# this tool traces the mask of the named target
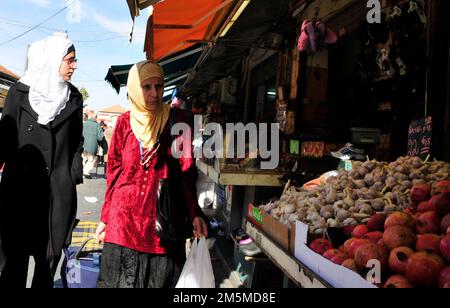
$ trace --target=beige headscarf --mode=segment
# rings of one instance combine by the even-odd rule
[[[150,61],[144,61],[136,64],[130,69],[127,83],[128,97],[131,107],[131,118],[130,116],[131,127],[134,134],[142,143],[142,147],[150,150],[157,141],[157,140],[168,120],[171,106],[163,104],[162,99],[157,110],[151,113],[147,108],[144,100],[143,91],[141,87],[141,83],[146,80],[153,77],[160,77],[164,82],[164,73],[160,65]]]

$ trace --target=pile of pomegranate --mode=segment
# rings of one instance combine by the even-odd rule
[[[450,288],[450,181],[444,180],[430,185],[424,182],[418,182],[412,187],[410,195],[410,207],[387,215],[383,213],[377,213],[371,216],[366,223],[355,226],[348,226],[343,229],[349,238],[341,247],[335,248],[330,240],[324,239],[316,239],[309,246],[312,250],[333,262],[355,271],[364,277],[371,268],[368,262],[372,260],[378,260],[381,265],[382,282],[376,285],[386,288],[406,288],[423,287],[432,288],[436,287],[445,288]]]

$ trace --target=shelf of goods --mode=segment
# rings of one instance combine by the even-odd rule
[[[283,271],[286,276],[299,286],[305,288],[327,288],[332,287],[316,274],[305,266],[299,261],[276,243],[263,232],[250,222],[246,222],[246,232],[255,242],[259,246],[263,253],[267,255],[271,261]]]
[[[220,171],[200,160],[197,160],[197,166],[199,170],[213,180],[217,185],[232,186],[253,186],[276,187],[280,187],[284,185],[279,180],[283,175],[282,173],[275,171],[269,171],[257,169],[241,168],[230,166],[223,166]]]

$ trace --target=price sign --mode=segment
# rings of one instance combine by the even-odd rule
[[[427,118],[414,121],[410,124],[408,135],[408,156],[416,156],[420,157],[424,159],[429,155],[431,151],[432,131],[432,117],[427,117]]]

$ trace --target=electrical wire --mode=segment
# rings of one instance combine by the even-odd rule
[[[74,2],[73,0],[71,3],[67,5],[63,8],[58,11],[54,14],[43,21],[36,25],[19,35],[14,37],[7,41],[0,43],[0,46],[2,46],[16,40],[17,39],[27,34],[40,26],[46,22],[50,20],[58,15],[64,11],[71,6]]]

